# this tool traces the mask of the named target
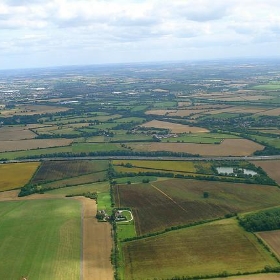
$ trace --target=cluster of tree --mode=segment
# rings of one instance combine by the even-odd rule
[[[163,151],[141,151],[121,150],[117,150],[113,151],[106,151],[84,152],[77,153],[67,152],[63,152],[46,154],[34,155],[19,157],[16,159],[29,159],[48,158],[52,158],[65,157],[63,158],[72,157],[85,157],[90,156],[94,157],[99,156],[139,156],[146,157],[144,156],[151,157],[199,157],[199,155],[197,154],[181,153],[177,152]]]
[[[246,215],[243,217],[239,217],[239,222],[242,227],[247,231],[251,232],[264,231],[268,231],[273,230],[280,229],[280,208],[273,208],[275,209],[271,209],[251,214]]]
[[[271,146],[267,146],[267,143],[266,146],[263,150],[256,151],[255,150],[254,155],[259,156],[277,155],[280,155],[280,149],[278,148],[273,147]]]
[[[27,184],[23,187],[22,187],[18,195],[18,197],[28,196],[29,195],[36,193],[43,193],[43,190],[36,185],[32,184]]]
[[[69,194],[65,196],[67,197],[82,196],[86,197],[87,198],[93,199],[97,201],[97,198],[98,196],[96,192],[85,192],[87,193],[73,194]]]
[[[214,176],[193,175],[175,174],[171,172],[147,171],[149,172],[119,172],[121,173],[114,172],[114,174],[112,178],[131,177],[142,176],[147,176],[166,177],[170,178],[191,179],[200,180],[215,181],[230,182],[239,183],[241,182],[249,184],[256,184],[273,185],[277,185],[274,180],[273,180],[268,177],[259,176],[242,178],[232,177]]]

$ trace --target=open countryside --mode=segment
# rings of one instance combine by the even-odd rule
[[[0,74],[0,254],[2,262],[0,266],[0,278],[12,280],[24,277],[28,279],[78,279],[82,280],[183,279],[279,279],[280,271],[278,229],[254,231],[242,224],[245,218],[257,214],[257,225],[265,225],[261,217],[280,206],[279,165],[280,146],[279,135],[279,63],[275,61],[256,61],[226,62],[177,63],[66,67],[23,71],[19,74],[8,71]]]

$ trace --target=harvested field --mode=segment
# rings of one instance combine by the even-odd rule
[[[69,108],[61,107],[57,106],[37,105],[20,105],[22,106],[18,106],[14,109],[2,111],[2,115],[6,116],[19,115],[29,115],[42,114],[51,113],[64,112],[69,110]]]
[[[253,161],[252,163],[256,165],[257,166],[261,167],[268,175],[270,177],[274,180],[280,185],[280,171],[279,173],[280,167],[280,160],[270,160],[266,161]]]
[[[280,114],[280,108],[275,108],[277,109],[268,110],[257,113],[256,115],[260,115],[273,116],[279,116]]]
[[[28,139],[32,139],[36,137],[37,135],[27,128],[25,127],[15,126],[13,127],[7,126],[0,128],[0,141],[10,141]]]
[[[270,248],[272,252],[274,252],[278,259],[280,260],[280,230],[273,230],[275,231],[260,232],[256,234],[270,247]]]
[[[277,187],[248,184],[243,184],[220,182],[216,182],[197,180],[190,180],[171,179],[171,180],[160,181],[149,184],[118,185],[115,190],[116,207],[128,207],[132,209],[135,218],[136,230],[138,235],[145,234],[151,232],[163,230],[168,227],[185,224],[202,220],[218,218],[230,213],[250,211],[267,207],[279,205],[280,197],[280,191]],[[206,200],[203,196],[204,191],[210,195]]]
[[[143,161],[139,160],[114,160],[112,161],[113,165],[118,165],[122,166],[123,165],[130,164],[134,167],[140,167],[148,169],[152,169],[170,171],[175,171],[190,172],[192,173],[196,171],[195,167],[193,162],[186,162],[170,161],[166,161],[146,160]]]
[[[157,236],[129,242],[123,243],[123,249],[126,263],[124,279],[128,280],[133,279],[137,280],[142,279],[170,279],[175,276],[192,276],[218,274],[224,271],[228,273],[249,272],[254,272],[262,269],[267,265],[277,267],[278,263],[259,243],[253,234],[246,232],[238,226],[237,221],[233,219],[224,220],[180,230],[173,231]]]
[[[6,141],[0,141],[0,152],[10,151],[14,151],[29,150],[41,148],[55,147],[66,146],[70,145],[73,141],[72,139],[32,139],[28,140],[24,140]]]
[[[185,143],[140,143],[142,144],[136,143],[129,143],[130,147],[136,150],[145,151],[165,151],[176,152],[180,153],[181,152],[193,154],[198,154],[204,156],[248,156],[252,154],[258,150],[263,150],[264,146],[261,145],[249,140],[245,139],[226,139],[220,144],[207,144]]]
[[[113,280],[113,268],[111,264],[110,259],[112,247],[111,227],[109,223],[99,223],[95,217],[97,210],[96,203],[92,200],[85,198],[80,198],[83,204],[83,269],[83,280],[101,279],[108,280]]]
[[[36,174],[32,180],[34,184],[43,182],[48,181],[54,181],[63,179],[71,177],[75,177],[91,173],[94,173],[102,171],[107,170],[108,166],[108,161],[106,160],[95,161],[85,160],[75,160],[71,161],[46,161],[42,163],[39,169]]]
[[[1,164],[0,167],[0,191],[4,191],[22,187],[23,186],[27,183],[28,183],[34,173],[39,166],[41,164],[37,162],[31,162],[29,163],[13,163]]]
[[[199,109],[181,109],[179,110],[151,110],[146,112],[146,114],[157,115],[177,116],[190,116],[192,114],[196,114],[208,111],[210,110],[203,109],[205,110]]]
[[[162,121],[153,120],[140,126],[144,127],[168,129],[173,133],[182,133],[186,132],[187,133],[191,132],[192,133],[196,133],[200,132],[200,133],[204,132],[208,132],[210,131],[204,128],[196,127],[195,126],[193,127],[187,125],[183,125],[179,124],[166,122]]]

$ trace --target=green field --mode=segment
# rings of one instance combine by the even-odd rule
[[[246,232],[238,226],[236,220],[232,219],[229,219],[184,229],[178,230],[152,237],[134,241],[123,243],[123,249],[126,263],[123,278],[127,280],[133,279],[137,280],[144,279],[169,279],[175,276],[184,276],[217,275],[221,273],[234,273],[255,272],[263,269],[267,265],[274,267],[278,267],[278,262],[262,246],[257,240],[254,235]]]
[[[72,200],[63,200],[57,199],[53,200],[41,200],[14,202],[0,202],[0,237],[1,241],[0,252],[0,279],[21,279],[21,275],[29,279],[48,280],[51,279],[71,279],[75,280],[80,278],[80,270],[81,250],[80,246],[81,236],[81,225],[80,216],[81,206],[79,202]]]
[[[86,192],[91,192],[104,193],[109,191],[109,183],[107,182],[103,182],[99,183],[83,184],[81,184],[76,186],[72,186],[70,187],[57,189],[49,191],[48,193],[52,194],[67,195],[76,194],[80,194]]]
[[[280,84],[278,83],[271,83],[269,84],[265,84],[259,85],[252,87],[252,89],[259,90],[279,90],[280,88]]]

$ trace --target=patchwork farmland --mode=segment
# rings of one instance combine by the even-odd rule
[[[275,256],[279,256],[279,230],[255,232],[245,231],[242,217],[279,207],[280,199],[279,178],[280,132],[279,61],[235,61],[187,63],[131,64],[83,67],[70,67],[0,72],[0,241],[0,279],[14,280],[23,277],[30,279],[117,279],[121,280],[140,279],[221,278],[227,275],[237,280],[252,279],[279,279],[280,263]],[[256,159],[249,163],[249,157]]]

